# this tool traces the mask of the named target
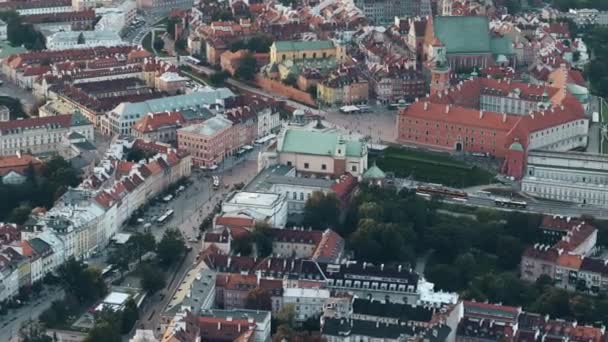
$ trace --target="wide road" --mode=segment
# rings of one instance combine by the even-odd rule
[[[203,177],[201,173],[195,172],[191,178],[195,183],[189,187],[175,200],[171,204],[176,212],[172,221],[167,223],[166,227],[178,227],[187,240],[198,235],[198,228],[203,219],[212,212],[214,206],[228,194],[229,190],[224,186],[217,190],[211,189],[210,179]],[[160,292],[165,294],[164,298],[160,300],[160,294],[155,295],[142,313],[141,326],[153,330],[157,333],[162,333],[156,328],[160,327],[160,315],[171,299],[185,275],[189,272],[197,255],[201,252],[202,242],[187,242],[193,250],[187,254],[183,263],[169,277],[167,287]],[[215,174],[219,176],[223,185],[233,185],[241,182],[246,183],[255,177],[257,168],[256,156],[261,147],[256,146],[254,150],[239,158],[229,158],[225,163],[224,167],[220,167]]]
[[[48,288],[50,287],[45,287],[42,294],[39,298],[31,298],[29,302],[23,306],[15,310],[9,310],[8,314],[0,318],[0,336],[8,337],[12,338],[17,335],[22,324],[31,319],[35,319],[55,301],[63,298],[64,294],[64,291],[58,287]],[[4,340],[1,337],[0,340]]]
[[[484,189],[481,187],[475,187],[476,191],[467,191],[468,197],[466,201],[459,199],[444,198],[442,201],[447,203],[480,207],[484,207],[507,211],[517,211],[542,214],[578,217],[585,215],[594,217],[600,219],[608,219],[608,209],[587,205],[583,206],[579,204],[573,203],[535,199],[525,199],[527,205],[526,209],[515,209],[499,207],[495,206],[494,202],[494,198],[502,196],[480,194],[478,191]],[[425,185],[426,183],[401,179],[397,183],[404,188],[413,189],[420,185]],[[489,189],[496,186],[488,186]]]

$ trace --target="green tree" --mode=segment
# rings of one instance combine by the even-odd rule
[[[30,214],[32,209],[30,205],[26,204],[23,204],[13,209],[9,217],[10,222],[13,222],[20,225],[26,222],[29,217]]]
[[[160,52],[161,51],[164,49],[164,42],[162,38],[158,36],[155,36],[155,38],[153,42],[153,47],[156,52]]]
[[[242,58],[238,63],[237,68],[235,72],[235,77],[244,80],[249,81],[254,79],[256,72],[257,62],[253,55],[249,53]]]
[[[267,224],[260,223],[256,223],[252,235],[252,239],[256,245],[257,257],[265,257],[272,254],[272,238],[270,228]]]
[[[257,310],[272,311],[272,303],[270,293],[265,289],[258,287],[248,292],[245,303],[245,309]]]
[[[78,301],[82,304],[90,303],[100,298],[106,294],[107,290],[106,286],[102,279],[101,274],[98,269],[88,268],[82,263],[71,258],[59,267],[58,272],[64,288],[66,292],[73,293]]]
[[[149,294],[153,294],[165,287],[166,282],[165,278],[164,273],[158,271],[151,265],[147,263],[140,265],[139,272],[141,281],[141,285],[144,290]]]
[[[213,86],[218,87],[223,85],[225,81],[229,76],[228,72],[222,71],[218,71],[220,72],[215,72],[209,76],[209,83]]]
[[[122,314],[121,331],[122,334],[126,334],[130,332],[138,319],[139,319],[139,312],[136,304],[133,298],[129,298],[129,300],[125,303],[125,307]]]
[[[169,229],[165,231],[165,232],[161,240],[157,246],[157,254],[162,264],[166,266],[169,266],[180,260],[186,251],[186,247],[184,239],[182,235],[178,230],[174,229]]]
[[[249,237],[241,237],[234,239],[232,242],[232,249],[234,254],[237,254],[243,256],[249,256],[253,253],[252,246],[252,239]]]
[[[81,33],[79,34],[77,40],[77,44],[80,45],[85,44],[85,38],[83,32],[79,32]]]
[[[334,193],[325,194],[322,192],[314,192],[306,202],[304,212],[303,225],[307,227],[311,227],[314,229],[324,229],[328,227],[334,227],[338,226],[340,215],[340,201]]]
[[[121,325],[122,315],[120,311],[116,311],[116,312],[109,308],[104,308],[102,311],[95,314],[95,325],[89,332],[84,342],[121,342],[122,338],[120,333],[121,329]]]
[[[167,22],[166,29],[166,31],[173,40],[175,39],[176,27],[177,24],[181,22],[181,19],[178,17],[170,17]]]
[[[52,342],[52,338],[50,336],[46,335],[46,331],[43,326],[39,323],[32,320],[29,320],[22,325],[19,331],[19,340],[22,342]]]
[[[511,15],[518,14],[521,10],[522,6],[521,5],[521,0],[507,0],[505,5],[509,14],[513,14]]]
[[[185,52],[187,48],[187,42],[185,39],[181,39],[181,38],[176,41],[175,42],[175,50],[179,51],[180,52]]]

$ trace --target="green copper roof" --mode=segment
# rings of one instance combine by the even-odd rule
[[[486,53],[491,51],[489,25],[487,17],[483,16],[439,16],[434,19],[434,29],[436,37],[445,45],[448,53],[477,53],[481,52]]]
[[[329,49],[334,47],[333,42],[328,40],[321,40],[317,41],[278,41],[274,43],[275,47],[278,52],[297,51],[306,50],[310,50]]]
[[[280,151],[285,152],[332,156],[337,153],[340,136],[334,132],[320,132],[290,129],[286,131]],[[360,157],[364,152],[365,147],[363,142],[354,140],[349,141],[345,141],[345,152],[347,157]]]
[[[513,50],[512,43],[511,39],[507,37],[493,37],[490,41],[491,46],[491,50],[494,55],[503,55],[507,56],[513,54]]]
[[[514,142],[510,145],[509,150],[522,151],[524,151],[522,144],[516,141],[517,142]]]
[[[362,177],[365,179],[382,179],[386,177],[385,173],[378,167],[375,164],[367,170],[365,172]]]

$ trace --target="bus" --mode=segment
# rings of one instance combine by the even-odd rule
[[[456,198],[467,199],[469,195],[465,192],[460,190],[448,188],[443,186],[437,185],[426,185],[422,186],[418,186],[416,189],[416,193],[423,196],[428,195],[437,195],[452,198]]]
[[[170,209],[166,211],[165,214],[164,214],[157,219],[157,222],[160,224],[162,224],[175,213],[174,212],[172,209]]]
[[[521,209],[525,209],[527,206],[527,202],[519,200],[516,200],[504,198],[495,198],[494,201],[495,206],[503,207],[507,207]]]

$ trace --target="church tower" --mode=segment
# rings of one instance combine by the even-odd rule
[[[433,95],[437,93],[448,89],[450,85],[450,73],[451,69],[447,61],[446,55],[445,46],[437,40],[433,46],[433,50],[434,58],[430,62],[429,68],[431,77],[430,78],[430,94]]]

